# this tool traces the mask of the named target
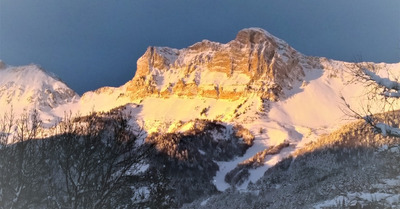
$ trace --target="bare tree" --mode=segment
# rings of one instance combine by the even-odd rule
[[[348,72],[354,77],[348,82],[351,83],[358,82],[362,83],[366,90],[365,96],[368,103],[364,105],[361,111],[355,110],[342,95],[342,98],[345,108],[342,109],[345,114],[358,119],[362,119],[373,128],[374,132],[382,134],[384,136],[389,136],[400,137],[400,129],[398,128],[397,115],[399,115],[395,105],[400,97],[400,83],[397,77],[388,71],[386,72],[387,76],[385,77],[378,74],[379,70],[375,68],[372,64],[365,63],[357,64],[357,68]],[[384,113],[386,114],[377,114],[378,111]],[[377,104],[381,104],[378,109]]]
[[[138,146],[136,142],[137,138],[128,125],[128,118],[121,113],[107,117],[100,117],[95,114],[81,118],[77,121],[68,120],[62,125],[73,128],[59,136],[57,146],[58,154],[56,163],[61,169],[60,175],[63,179],[56,186],[62,194],[57,200],[57,205],[68,208],[117,208],[122,205],[126,206],[131,204],[130,199],[134,193],[131,189],[132,184],[129,180],[132,174],[137,171],[137,167],[147,154],[148,147]],[[73,125],[70,123],[78,123],[78,125]]]
[[[15,121],[14,116],[13,109],[12,106],[9,113],[4,113],[4,114],[0,119],[0,148],[8,144],[8,139],[10,138],[10,134],[11,132]]]
[[[0,208],[131,208],[134,203],[131,199],[134,195],[133,187],[137,182],[133,181],[138,173],[138,166],[145,157],[150,146],[137,144],[137,134],[134,134],[128,122],[130,118],[120,112],[99,115],[95,114],[85,117],[73,118],[68,114],[60,124],[53,129],[52,137],[45,138],[38,138],[43,135],[38,114],[35,110],[31,115],[24,114],[15,121],[11,115],[7,115],[1,120],[9,123],[1,123],[0,128]]]
[[[20,116],[17,120],[12,119],[14,118],[12,113],[5,115],[2,121],[1,130],[3,133],[1,137],[0,136],[2,144],[0,148],[0,174],[0,207],[7,208],[31,208],[31,204],[38,203],[43,189],[41,185],[45,182],[46,172],[46,163],[42,163],[43,157],[44,156],[38,155],[46,149],[45,144],[40,142],[36,143],[32,143],[39,131],[40,122],[37,111],[33,111],[31,114],[25,113]]]

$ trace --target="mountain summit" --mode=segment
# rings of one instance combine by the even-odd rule
[[[34,109],[46,114],[59,106],[71,103],[79,99],[79,95],[72,90],[63,82],[55,76],[45,71],[38,66],[33,64],[25,66],[17,67],[8,66],[4,62],[0,62],[0,107],[5,112],[13,110],[17,114]]]
[[[139,99],[151,95],[166,98],[171,96],[188,97],[192,98],[198,96],[209,98],[235,100],[255,93],[264,99],[275,100],[282,94],[282,89],[290,86],[291,82],[304,76],[303,66],[299,64],[305,58],[285,42],[275,37],[262,29],[256,28],[242,29],[237,35],[235,39],[226,44],[217,43],[205,40],[181,50],[164,47],[149,47],[145,53],[137,62],[137,71],[135,77],[128,83],[127,92],[132,99]]]

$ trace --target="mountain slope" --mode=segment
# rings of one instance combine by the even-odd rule
[[[367,127],[363,121],[358,121],[346,125],[330,134],[322,136],[314,142],[299,150],[289,157],[278,163],[265,172],[262,177],[245,191],[230,190],[220,194],[202,199],[182,208],[309,208],[399,208],[400,170],[398,164],[400,157],[399,137],[385,137],[375,134]],[[395,112],[393,123],[399,123],[399,112]]]

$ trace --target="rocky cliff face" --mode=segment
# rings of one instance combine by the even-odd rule
[[[310,60],[293,49],[288,44],[265,31],[257,28],[240,30],[235,39],[226,44],[218,43],[204,40],[184,49],[175,49],[163,47],[149,47],[145,53],[137,62],[137,71],[135,77],[126,84],[127,90],[126,95],[135,100],[150,96],[167,98],[171,96],[187,97],[191,98],[198,96],[210,98],[234,100],[251,95],[256,95],[268,100],[277,100],[283,93],[282,89],[291,87],[291,83],[302,78],[304,74],[302,62],[310,62]]]

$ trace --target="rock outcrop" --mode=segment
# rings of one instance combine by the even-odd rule
[[[0,61],[0,70],[3,69],[7,68],[6,67],[6,64],[1,60]]]
[[[145,53],[137,62],[137,69],[135,77],[126,84],[126,95],[135,100],[150,96],[167,98],[171,96],[187,97],[191,98],[198,96],[210,98],[234,100],[251,95],[257,95],[263,99],[275,101],[283,94],[283,89],[290,89],[293,81],[301,79],[304,75],[303,66],[299,63],[304,61],[306,57],[296,51],[283,41],[273,36],[264,30],[256,28],[240,30],[235,39],[226,44],[217,43],[206,40],[181,50],[164,47],[149,47]]]

